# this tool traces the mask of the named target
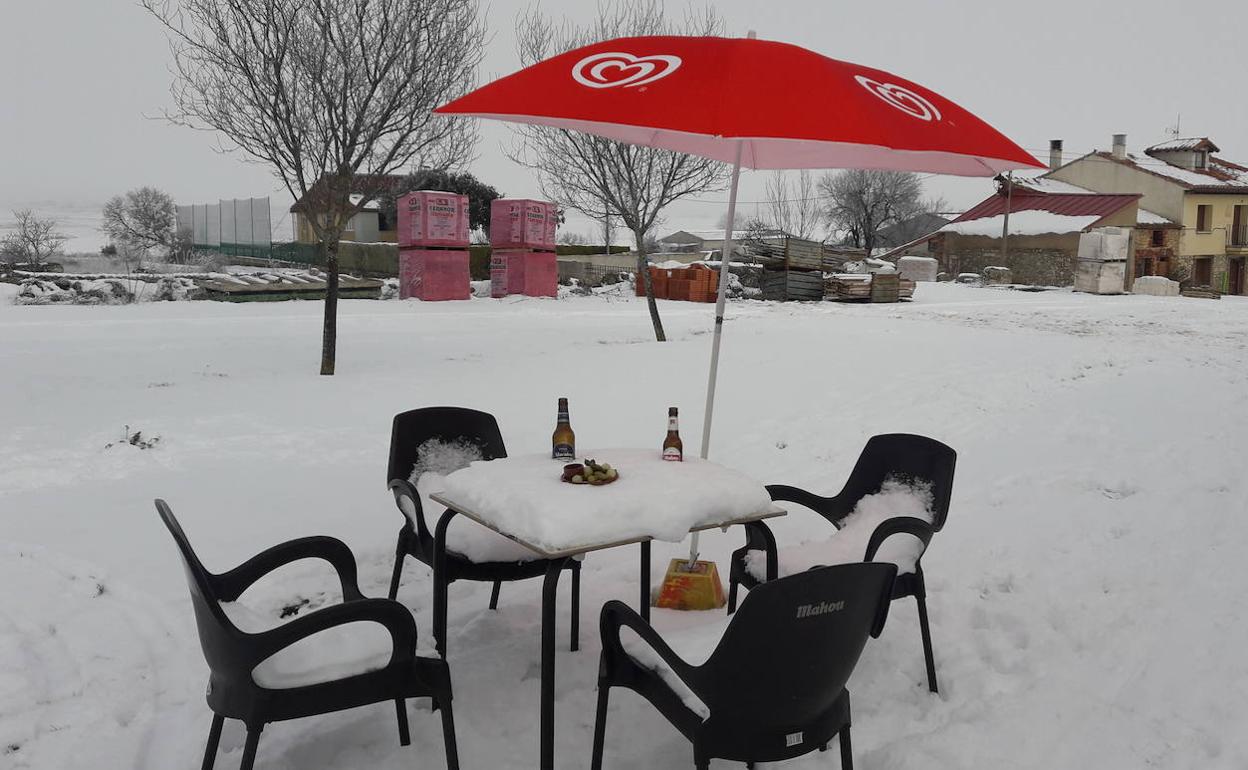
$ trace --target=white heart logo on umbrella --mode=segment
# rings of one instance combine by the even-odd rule
[[[679,56],[659,54],[638,57],[625,52],[603,52],[585,57],[574,65],[571,72],[573,78],[582,85],[592,88],[635,87],[654,82],[671,74],[681,66],[682,60]]]
[[[862,75],[857,75],[854,79],[867,90],[890,105],[916,118],[926,121],[942,121],[942,116],[937,107],[924,97],[904,87],[891,83],[883,83]]]

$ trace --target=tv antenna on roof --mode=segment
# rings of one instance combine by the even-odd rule
[[[1172,137],[1178,139],[1181,135],[1181,113],[1177,116],[1175,125],[1166,130],[1166,133]]]

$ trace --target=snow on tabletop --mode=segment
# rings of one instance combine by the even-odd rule
[[[782,549],[778,553],[778,573],[781,578],[817,566],[862,562],[872,534],[879,525],[889,519],[899,517],[914,517],[929,523],[933,521],[931,510],[933,500],[930,484],[924,483],[917,484],[894,478],[884,481],[879,492],[861,499],[851,514],[844,519],[843,525],[831,538]],[[912,573],[925,547],[918,538],[907,534],[897,534],[886,539],[877,551],[874,561],[896,563],[900,574]],[[747,570],[757,579],[766,580],[766,561],[764,552],[755,550],[747,554]]]
[[[618,481],[604,486],[576,485],[559,481],[563,464],[544,455],[532,455],[477,462],[446,477],[442,496],[489,521],[500,530],[551,552],[564,551],[642,537],[674,542],[682,540],[694,526],[741,518],[770,508],[770,498],[762,484],[738,472],[705,460],[686,457],[682,463],[663,461],[657,450],[601,449],[580,455],[612,466],[620,472]]]
[[[332,681],[381,669],[388,664],[393,653],[393,641],[390,632],[381,624],[369,621],[360,621],[333,627],[303,638],[263,660],[252,671],[253,680],[262,687],[277,689],[300,687]],[[283,621],[258,611],[241,602],[223,602],[218,605],[232,624],[246,633],[260,633],[282,625]],[[423,657],[439,657],[433,647],[418,647],[416,654]],[[418,641],[432,643],[432,636],[418,636]]]

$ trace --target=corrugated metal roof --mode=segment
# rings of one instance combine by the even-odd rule
[[[1021,191],[1016,188],[1010,204],[1010,212],[1041,211],[1067,216],[1096,216],[1104,218],[1112,215],[1142,198],[1141,194],[1038,194],[1028,191]],[[998,194],[990,197],[966,212],[953,222],[961,222],[1002,215],[1006,212],[1007,200],[1005,195]]]

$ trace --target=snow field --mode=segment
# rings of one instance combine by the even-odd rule
[[[924,558],[941,695],[927,694],[914,602],[894,602],[885,634],[869,643],[852,681],[856,766],[863,768],[1236,768],[1248,765],[1248,742],[1239,727],[1248,705],[1248,601],[1242,593],[1248,488],[1242,473],[1248,444],[1248,301],[1016,292],[924,283],[910,305],[784,305],[734,301],[728,311],[712,459],[768,483],[789,483],[826,495],[839,490],[868,436],[898,430],[932,435],[960,452],[949,521]],[[210,717],[202,696],[206,676],[181,567],[150,500],[167,498],[209,568],[221,571],[279,541],[308,534],[334,534],[353,547],[366,595],[385,595],[400,516],[383,480],[391,416],[418,405],[461,404],[494,412],[513,455],[546,451],[558,396],[568,396],[578,441],[585,446],[659,446],[669,405],[682,407],[682,436],[693,447],[699,435],[712,316],[707,306],[662,302],[671,344],[654,345],[641,301],[617,296],[438,303],[345,301],[342,306],[338,377],[318,378],[320,303],[156,303],[117,307],[21,307],[10,305],[13,286],[0,287],[0,768],[198,768]],[[488,584],[451,585],[449,644],[462,766],[528,768],[536,765],[540,580],[504,585],[499,612],[488,612]],[[438,719],[412,704],[413,746],[399,748],[391,706],[383,705],[267,727],[260,744],[259,768],[444,768]],[[609,598],[636,602],[636,547],[591,554],[584,563],[581,652],[567,652],[567,583],[561,586],[555,754],[560,767],[585,767],[590,752],[598,650],[596,608]],[[616,690],[607,729],[607,767],[686,768],[690,747],[641,698]],[[306,613],[336,599],[336,579],[321,564],[285,567],[242,597],[251,609],[274,618],[291,605]],[[413,610],[422,637],[430,631],[430,571],[409,558],[399,598]],[[821,517],[797,512],[772,524],[782,548],[832,534]],[[724,571],[741,534],[705,533],[701,551]],[[669,633],[719,618],[656,610],[655,625]],[[228,724],[218,767],[236,766],[242,731]],[[126,426],[162,440],[149,451],[118,442]],[[685,546],[655,544],[652,581]],[[815,753],[786,767],[824,767],[835,758]]]

